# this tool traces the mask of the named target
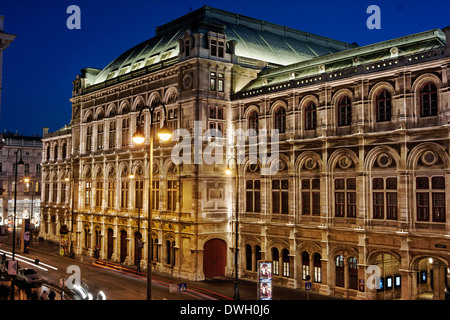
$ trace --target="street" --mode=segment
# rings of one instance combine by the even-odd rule
[[[35,239],[29,253],[18,252],[16,247],[16,258],[19,262],[20,267],[26,267],[35,268],[42,277],[46,286],[51,286],[60,294],[59,285],[61,278],[70,281],[75,277],[75,272],[79,271],[81,284],[91,295],[91,299],[96,300],[100,290],[105,294],[107,300],[146,300],[147,284],[146,274],[137,274],[134,267],[127,268],[113,262],[95,259],[78,254],[74,259],[58,255],[59,248],[55,243],[48,241],[40,243]],[[234,279],[223,277],[208,279],[204,281],[191,281],[173,277],[169,275],[152,272],[152,300],[232,300],[234,289]],[[307,300],[307,294],[304,290],[296,289],[290,289],[280,286],[274,286],[274,300]],[[256,282],[240,279],[239,284],[240,300],[257,300]],[[0,244],[0,252],[10,252],[12,247],[11,236]],[[170,293],[170,285],[178,285],[186,282],[187,292]],[[328,300],[336,298],[323,296],[311,291],[308,298],[312,300]],[[76,300],[81,299],[82,293],[72,297]],[[39,259],[39,265],[34,264],[35,259]]]

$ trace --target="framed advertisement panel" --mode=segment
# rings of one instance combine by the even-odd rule
[[[272,280],[272,261],[258,261],[258,295],[258,300],[272,300],[273,291]]]

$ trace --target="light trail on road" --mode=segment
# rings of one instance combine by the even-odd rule
[[[122,265],[101,260],[98,259],[92,263],[92,267],[98,269],[106,269],[117,273],[126,275],[131,276],[137,279],[146,280],[147,278],[147,274],[123,267]],[[233,299],[215,292],[202,288],[190,285],[186,291],[181,293],[200,299],[205,300],[233,300]],[[177,282],[159,277],[152,276],[152,285],[155,285],[169,289],[171,284],[177,284]]]
[[[14,255],[16,260],[32,265],[37,268],[44,270],[44,271],[48,271],[49,270],[41,266],[43,266],[54,270],[58,270],[59,269],[55,267],[44,263],[41,263],[39,260],[39,264],[36,264],[35,261],[37,261],[30,258],[19,255],[15,253]],[[0,252],[6,254],[4,255],[11,257],[12,259],[12,252],[7,251],[0,249]]]

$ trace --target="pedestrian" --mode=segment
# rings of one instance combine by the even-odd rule
[[[55,300],[56,294],[54,290],[51,290],[48,296],[49,300]]]
[[[48,300],[48,297],[47,292],[48,291],[44,290],[41,295],[41,298],[39,299],[44,300]]]

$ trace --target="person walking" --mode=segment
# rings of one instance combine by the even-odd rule
[[[46,290],[44,290],[41,295],[40,300],[48,300],[48,295]]]
[[[55,300],[56,294],[54,290],[51,290],[48,296],[49,300]]]

